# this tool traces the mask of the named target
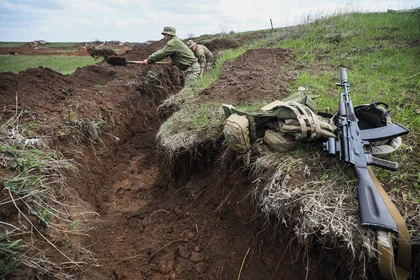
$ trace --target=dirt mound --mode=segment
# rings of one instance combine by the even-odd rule
[[[268,96],[267,103],[276,100],[282,100],[290,94],[289,85],[294,80],[294,76],[292,75],[290,70],[292,61],[290,51],[282,49],[257,49],[248,51],[232,63],[226,66],[220,78],[210,87],[204,90],[201,94],[203,99],[208,100],[215,100],[234,105],[239,105],[252,103],[261,101],[261,96]]]
[[[240,44],[237,42],[232,40],[226,39],[220,38],[222,39],[215,39],[207,43],[202,44],[204,45],[212,52],[216,52],[220,50],[240,47]]]
[[[65,118],[65,114],[69,112],[70,100],[77,98],[82,98],[85,94],[85,100],[76,100],[79,104],[89,98],[92,91],[90,87],[103,84],[116,78],[114,70],[110,68],[104,68],[96,66],[90,66],[80,69],[69,76],[63,75],[48,68],[41,67],[27,70],[16,74],[8,72],[0,74],[0,87],[1,91],[0,95],[7,109],[4,112],[3,118],[8,118],[25,110],[27,110],[37,118],[60,118],[56,115],[61,115],[61,118]],[[83,113],[95,112],[88,109]],[[83,106],[77,109],[83,111]],[[10,92],[15,93],[10,96]]]

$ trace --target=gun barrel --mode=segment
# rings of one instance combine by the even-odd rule
[[[349,82],[348,81],[347,75],[347,71],[346,68],[341,68],[340,72],[341,76],[341,80],[342,84],[345,83]]]

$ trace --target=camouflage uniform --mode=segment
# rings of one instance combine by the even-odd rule
[[[214,57],[213,55],[208,48],[203,45],[201,45],[197,44],[197,49],[196,47],[195,55],[197,58],[201,68],[206,68],[206,70],[213,68],[214,64]]]
[[[165,58],[169,56],[171,59],[173,64],[177,67],[184,72],[184,84],[187,85],[191,84],[200,74],[200,67],[195,56],[191,52],[185,44],[175,34],[175,28],[171,27],[165,27],[162,33],[164,35],[168,35],[172,36],[167,42],[163,49],[157,51],[148,57],[147,62],[148,64],[152,64]]]
[[[199,62],[201,68],[205,68],[207,70],[213,68],[215,61],[214,56],[211,52],[206,46],[197,44],[195,43],[191,40],[189,40],[186,44],[190,49],[194,46],[196,46],[195,51],[193,51],[195,56],[198,58],[198,64]]]

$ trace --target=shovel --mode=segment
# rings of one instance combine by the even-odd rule
[[[143,64],[142,61],[127,61],[124,57],[112,56],[113,57],[108,57],[106,60],[107,63],[116,66],[125,66],[128,64]],[[163,64],[168,65],[172,62],[156,62],[153,64]]]

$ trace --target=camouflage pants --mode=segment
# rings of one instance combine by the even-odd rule
[[[189,85],[199,76],[200,72],[200,67],[198,63],[199,62],[194,62],[193,64],[184,71],[184,86],[188,86]]]
[[[206,63],[206,69],[207,71],[213,69],[214,65],[214,63],[213,62],[210,62]]]

